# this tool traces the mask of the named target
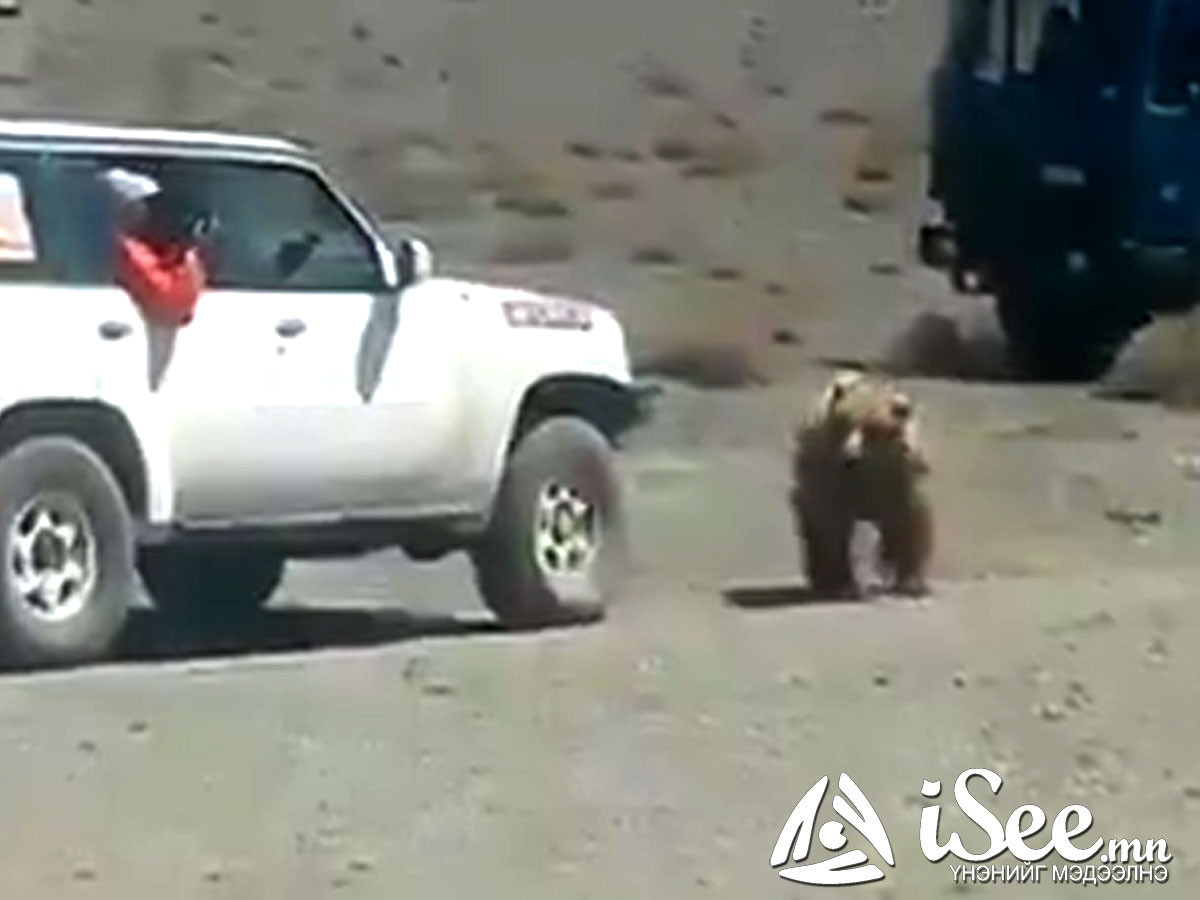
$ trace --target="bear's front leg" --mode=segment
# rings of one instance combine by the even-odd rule
[[[888,591],[899,596],[916,598],[928,596],[930,592],[927,577],[933,550],[933,511],[926,498],[918,494],[898,509],[889,511],[878,523],[881,534],[883,560],[891,570],[893,577]]]

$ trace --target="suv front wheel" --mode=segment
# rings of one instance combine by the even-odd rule
[[[5,663],[34,666],[72,665],[100,659],[108,654],[119,635],[136,592],[132,521],[124,496],[108,466],[88,447],[70,437],[29,438],[0,459],[0,653]]]
[[[477,582],[485,602],[505,624],[523,627],[550,624],[585,615],[599,615],[619,593],[626,575],[626,537],[622,498],[613,449],[599,430],[580,418],[565,416],[546,419],[523,436],[511,455],[497,495],[487,531],[472,553]]]

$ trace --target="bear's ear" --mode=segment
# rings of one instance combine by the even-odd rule
[[[915,404],[907,395],[901,394],[896,394],[891,401],[891,413],[897,421],[904,422],[908,422],[914,419],[915,415]]]
[[[824,419],[832,415],[835,405],[840,402],[849,391],[862,381],[863,377],[861,373],[850,370],[844,370],[837,373],[822,395],[817,411],[819,418]]]

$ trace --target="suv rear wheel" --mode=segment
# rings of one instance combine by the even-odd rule
[[[488,530],[472,554],[478,585],[485,602],[505,624],[524,627],[554,623],[581,615],[598,615],[621,593],[627,563],[624,512],[614,453],[606,438],[588,422],[574,417],[555,417],[538,424],[522,437],[510,458],[498,492]]]
[[[97,454],[72,438],[46,437],[26,440],[0,459],[0,653],[6,663],[35,666],[73,665],[100,659],[109,653],[121,631],[136,593],[133,527],[126,501],[112,472]]]
[[[203,620],[218,622],[255,613],[265,606],[280,584],[285,568],[285,558],[278,553],[258,548],[167,547],[144,547],[139,556],[138,565],[144,585],[159,612],[169,617],[194,623]]]

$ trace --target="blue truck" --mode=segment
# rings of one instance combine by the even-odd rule
[[[925,264],[947,272],[958,291],[993,294],[1012,358],[1033,377],[1091,378],[1102,372],[1129,334],[1158,314],[1190,309],[1200,301],[1200,0],[951,0],[946,42],[932,78],[930,198],[937,213],[920,228],[920,255]]]

